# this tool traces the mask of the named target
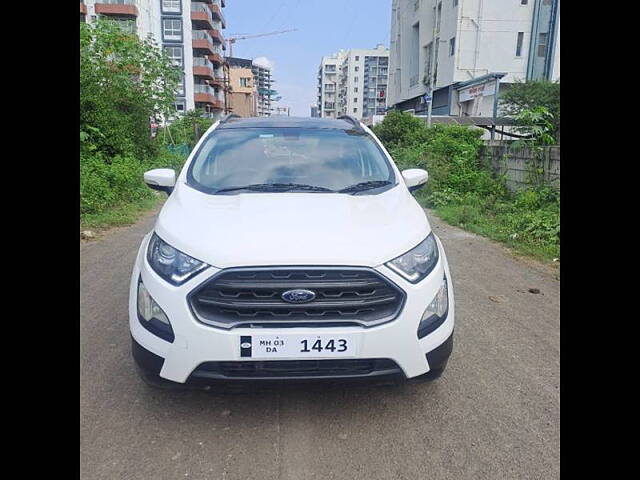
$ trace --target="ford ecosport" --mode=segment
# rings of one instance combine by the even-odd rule
[[[130,287],[129,318],[134,358],[144,379],[155,385],[204,384],[245,380],[338,379],[393,377],[436,379],[443,371],[452,349],[454,325],[454,299],[449,268],[443,247],[412,192],[427,182],[427,171],[417,169],[399,171],[387,151],[371,130],[352,117],[332,119],[282,117],[244,118],[230,115],[213,125],[199,140],[176,179],[174,170],[158,169],[145,173],[144,180],[150,187],[170,194],[158,217],[153,231],[144,237],[134,264]]]

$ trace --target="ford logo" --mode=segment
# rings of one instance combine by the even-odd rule
[[[316,298],[316,294],[312,291],[303,289],[296,289],[292,290],[289,290],[282,293],[281,297],[285,302],[292,303],[305,303],[310,302]]]

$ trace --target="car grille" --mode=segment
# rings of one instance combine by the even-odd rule
[[[207,362],[203,363],[192,373],[191,378],[208,378],[212,379],[221,378],[249,379],[264,378],[292,378],[347,377],[355,377],[397,374],[401,372],[397,364],[389,359],[335,359],[331,360],[301,360],[273,361],[229,361]]]
[[[367,268],[268,268],[230,269],[222,271],[195,289],[189,296],[189,302],[197,318],[203,323],[224,328],[245,327],[342,326],[349,325],[368,326],[379,325],[395,318],[403,306],[405,294],[400,288],[374,270]],[[281,297],[284,292],[295,289],[305,289],[315,292],[315,297],[311,302],[298,304],[285,302]]]

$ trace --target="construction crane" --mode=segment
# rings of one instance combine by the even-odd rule
[[[284,30],[265,33],[232,37],[227,39],[229,50],[229,56],[233,57],[233,44],[238,40],[242,40],[261,37],[275,35],[296,31],[299,29],[290,29],[288,30]]]

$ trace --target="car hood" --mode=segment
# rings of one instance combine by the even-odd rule
[[[188,255],[219,268],[239,266],[294,265],[346,265],[375,267],[408,251],[425,238],[431,230],[424,211],[407,190],[400,185],[378,195],[355,195],[324,193],[243,193],[231,195],[208,195],[193,189],[183,183],[178,185],[165,204],[156,223],[156,232],[162,239]]]

